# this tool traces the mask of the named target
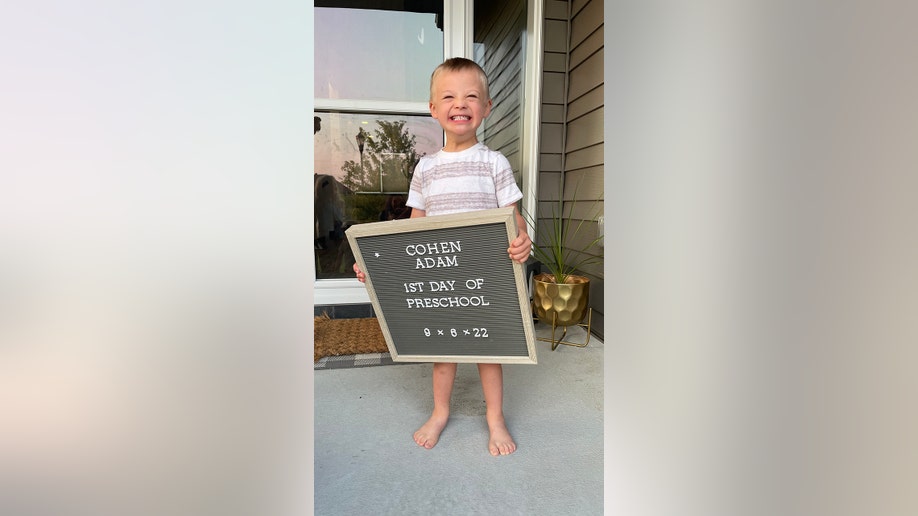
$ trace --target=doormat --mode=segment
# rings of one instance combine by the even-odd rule
[[[366,355],[376,355],[380,359],[384,355],[388,356],[388,349],[377,318],[333,319],[325,315],[314,318],[314,363],[318,363],[322,359],[331,359],[335,357],[344,357]]]

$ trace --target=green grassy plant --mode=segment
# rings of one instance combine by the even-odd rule
[[[602,235],[583,238],[586,231],[593,226],[588,223],[595,221],[601,213],[600,200],[593,201],[587,217],[576,221],[569,217],[565,219],[563,215],[564,203],[571,207],[570,214],[578,202],[575,190],[574,199],[569,201],[558,201],[553,204],[550,219],[539,218],[521,209],[524,218],[534,231],[533,256],[537,259],[553,278],[555,283],[565,283],[569,276],[577,274],[582,268],[588,265],[602,262]],[[581,241],[586,243],[574,244]]]

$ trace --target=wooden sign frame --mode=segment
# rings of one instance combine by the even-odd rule
[[[358,265],[366,276],[366,287],[393,361],[400,362],[432,362],[537,364],[535,337],[524,266],[508,257],[507,246],[518,235],[513,207],[453,214],[354,225],[347,230],[346,235]]]

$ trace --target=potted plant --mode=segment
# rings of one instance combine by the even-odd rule
[[[586,215],[576,221],[570,216],[578,202],[576,192],[572,201],[559,201],[552,205],[550,216],[539,219],[524,213],[524,217],[535,233],[533,255],[540,263],[543,271],[533,277],[532,307],[534,315],[543,323],[565,327],[581,323],[588,312],[590,279],[580,273],[583,267],[602,261],[602,235],[598,232],[591,234],[594,226],[588,222],[597,221],[601,215],[601,203],[595,200]],[[564,217],[564,204],[569,205],[568,218]]]

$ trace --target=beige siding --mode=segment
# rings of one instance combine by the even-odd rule
[[[564,104],[564,96],[565,74],[560,73],[543,72],[543,95],[542,99],[543,103],[562,105]]]
[[[540,157],[540,161],[539,170],[542,172],[560,172],[562,168],[560,154],[542,154]]]
[[[570,152],[594,145],[603,142],[603,134],[604,110],[600,108],[574,120],[570,120],[568,126],[567,151]]]
[[[567,19],[568,11],[568,1],[550,0],[546,0],[544,3],[544,15],[546,19],[565,20]]]
[[[574,0],[570,3],[572,4],[571,11],[575,15],[584,9],[588,4],[592,3],[591,0]]]
[[[562,123],[564,115],[563,108],[561,105],[556,105],[542,104],[541,121],[544,123]]]
[[[602,30],[596,30],[590,35],[579,45],[574,48],[571,53],[571,66],[574,67],[578,66],[591,55],[603,48],[603,34]]]
[[[573,11],[574,13],[571,23],[571,49],[577,48],[590,35],[603,26],[603,3],[600,1],[591,1],[583,3],[582,9],[576,1]]]
[[[540,173],[539,198],[540,198],[539,217],[544,217],[549,216],[551,212],[549,211],[547,216],[545,213],[543,203],[550,201],[557,201],[560,197],[560,188],[559,173],[544,173]]]
[[[558,210],[556,201],[560,198],[565,106],[565,84],[567,75],[568,13],[568,1],[546,0],[544,5],[543,46],[543,69],[542,96],[543,116],[540,130],[539,159],[538,218],[550,217],[552,208]]]
[[[569,216],[576,219],[593,219],[597,214],[602,213],[604,206],[602,201],[589,201],[576,204],[566,204],[565,213]]]
[[[603,159],[603,146],[601,142],[595,145],[567,153],[566,162],[566,172],[569,172],[568,179],[575,176],[571,174],[581,168],[590,167],[596,165],[602,165]],[[602,189],[591,191],[597,196],[602,194]]]
[[[569,170],[566,174],[568,182],[574,186],[565,190],[565,199],[569,200],[573,199],[576,193],[578,199],[584,199],[583,205],[590,205],[597,197],[589,194],[602,192],[604,186],[603,169],[603,164],[581,168],[573,170]]]
[[[542,154],[559,154],[563,151],[562,144],[562,137],[564,128],[562,124],[543,124],[542,131],[540,137],[540,148]]]
[[[602,195],[604,184],[604,143],[603,3],[599,0],[572,0],[567,2],[545,1],[543,64],[542,120],[540,142],[539,217],[547,217],[559,209],[556,201],[562,193],[565,199],[563,212],[575,227],[583,223],[577,235],[572,237],[571,246],[583,246],[599,236],[598,216],[603,208]],[[582,272],[591,278],[591,306],[593,310],[593,331],[602,337],[604,333],[603,265],[602,261],[584,267]]]
[[[576,99],[571,101],[567,107],[567,111],[569,119],[576,119],[602,106],[604,101],[603,97],[604,92],[601,84],[599,86]]]
[[[603,69],[603,51],[601,50],[592,55],[578,66],[570,71],[570,89],[568,97],[569,101],[577,98],[592,90],[604,82]]]
[[[556,20],[546,19],[544,27],[544,51],[549,52],[566,53],[567,47],[567,24],[566,20]]]
[[[563,74],[566,73],[566,55],[562,53],[553,53],[545,52],[543,60],[543,71],[548,72],[555,72]]]

